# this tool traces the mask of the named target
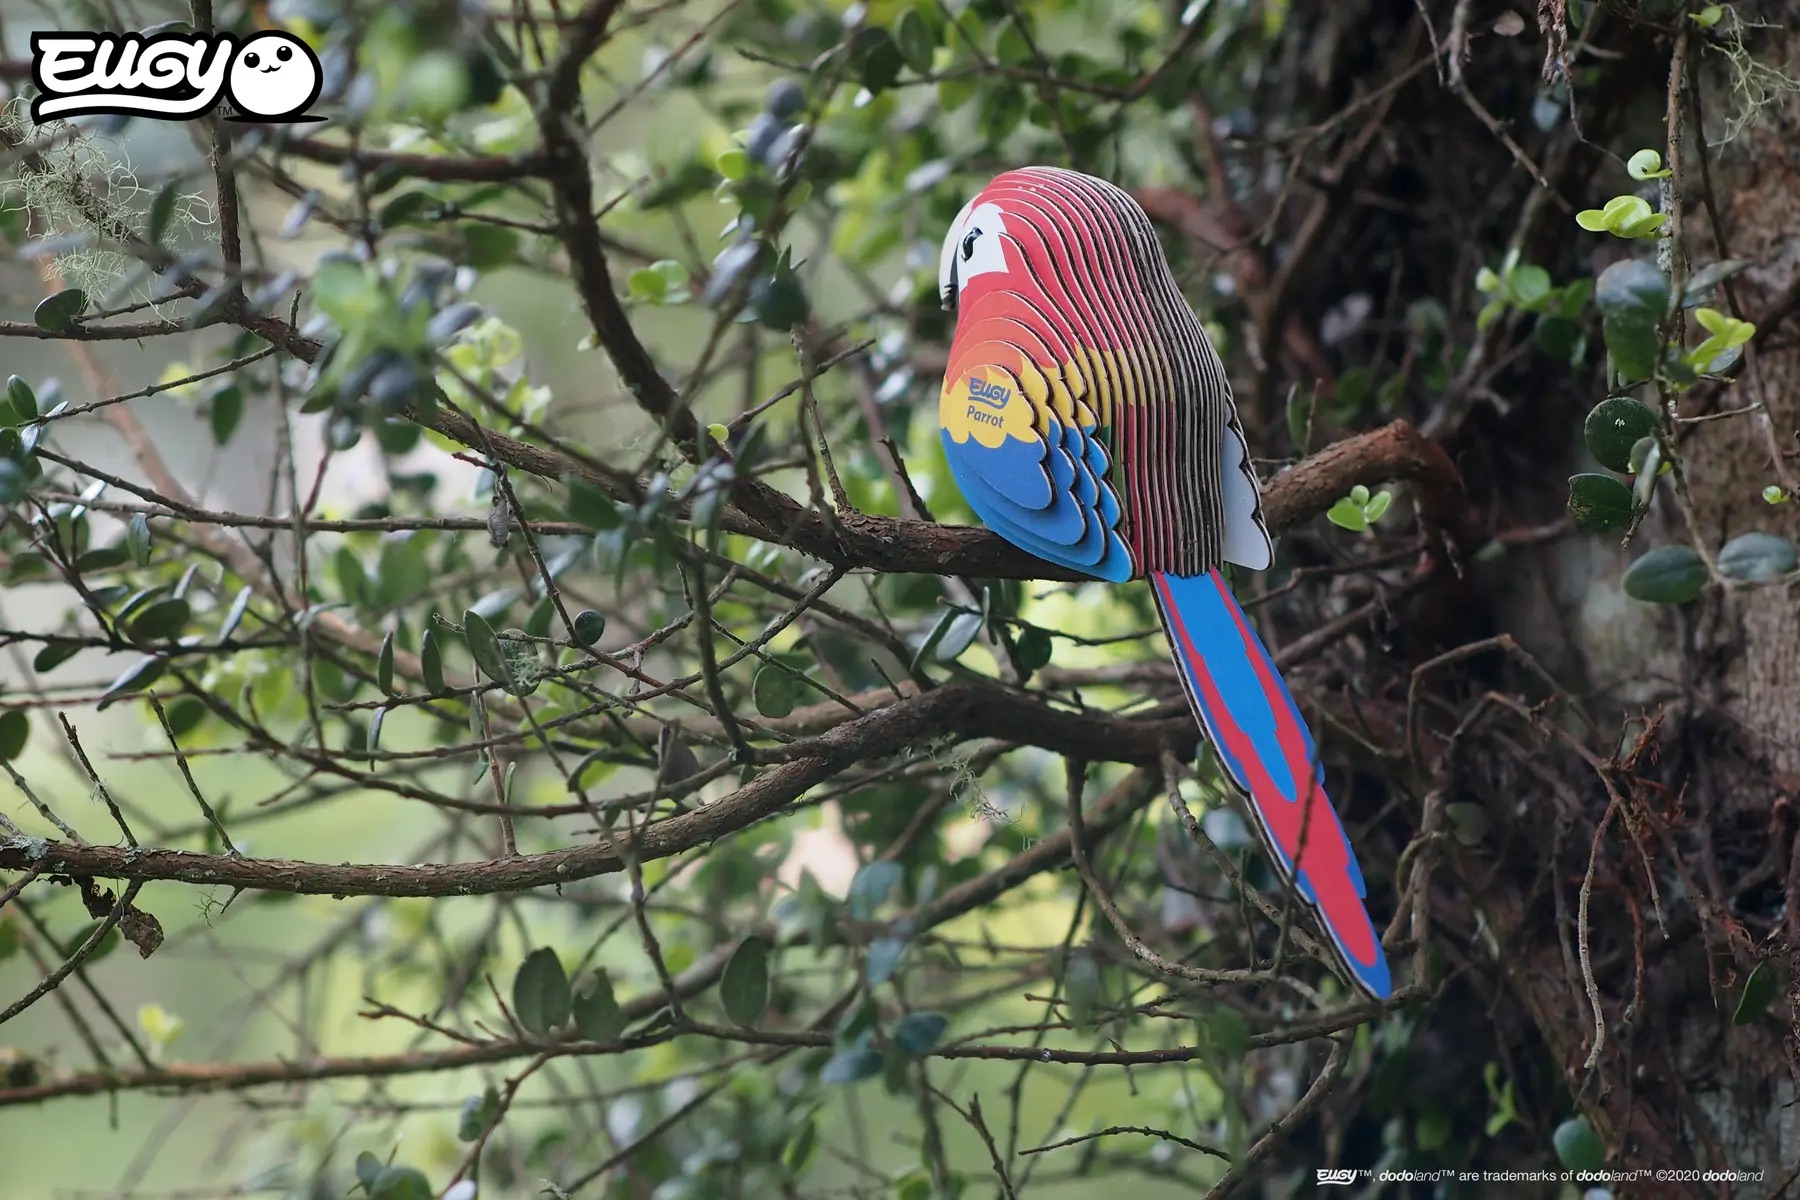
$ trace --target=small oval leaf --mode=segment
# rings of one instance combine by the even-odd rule
[[[568,1019],[571,1011],[572,994],[566,974],[554,950],[542,946],[528,954],[515,975],[513,986],[514,1015],[525,1029],[541,1037]]]
[[[768,957],[770,946],[766,939],[753,935],[745,938],[733,952],[723,971],[720,984],[720,996],[726,1015],[737,1024],[747,1027],[753,1026],[767,1008],[770,990]]]
[[[904,1017],[895,1028],[894,1043],[909,1056],[920,1057],[937,1045],[948,1025],[948,1018],[942,1014],[934,1012],[915,1012]]]
[[[1614,397],[1603,401],[1590,412],[1584,424],[1584,440],[1593,457],[1608,469],[1623,473],[1629,470],[1632,447],[1642,438],[1654,435],[1657,425],[1656,415],[1646,405],[1627,397]]]
[[[512,676],[506,659],[501,652],[497,637],[487,620],[474,610],[467,610],[464,615],[464,632],[468,647],[478,669],[492,681],[509,687],[512,683]]]
[[[1622,583],[1627,595],[1644,602],[1668,604],[1684,604],[1698,596],[1708,581],[1707,566],[1694,551],[1683,545],[1656,548],[1634,562],[1625,574]]]
[[[1627,259],[1611,265],[1600,276],[1595,287],[1595,300],[1602,313],[1605,342],[1619,371],[1629,380],[1647,379],[1653,373],[1660,339],[1659,327],[1668,308],[1671,292],[1668,280],[1656,266],[1642,259]]]
[[[947,663],[955,661],[969,648],[981,631],[983,619],[979,613],[967,612],[958,612],[948,623],[936,649],[937,661]]]
[[[1558,1157],[1568,1169],[1578,1171],[1597,1171],[1605,1167],[1605,1151],[1595,1131],[1584,1116],[1577,1116],[1559,1124],[1553,1134],[1553,1144]]]
[[[606,629],[606,620],[603,615],[592,609],[586,609],[579,612],[572,621],[573,629],[576,637],[582,645],[591,647],[599,641]]]
[[[88,308],[89,300],[87,293],[79,288],[69,288],[52,295],[39,303],[34,312],[34,322],[39,328],[49,332],[62,332],[72,327],[75,322]]]
[[[101,711],[124,696],[140,691],[154,684],[162,675],[166,667],[165,659],[157,656],[145,656],[119,676],[102,695],[96,704],[96,711]]]
[[[21,754],[28,740],[30,731],[29,719],[24,709],[12,709],[0,714],[0,761],[12,761]]]
[[[1719,573],[1730,579],[1747,582],[1768,582],[1794,572],[1800,563],[1794,546],[1785,539],[1765,532],[1753,531],[1731,539],[1720,551],[1717,562]]]
[[[760,715],[771,719],[781,719],[791,714],[796,704],[796,690],[792,676],[782,667],[771,663],[761,667],[754,678],[752,686],[753,701]]]
[[[420,654],[421,670],[427,689],[434,694],[446,691],[443,672],[441,652],[434,629],[427,629],[423,635]]]
[[[130,630],[135,638],[144,641],[152,641],[174,637],[184,629],[191,618],[191,607],[185,599],[177,597],[168,597],[147,606],[131,621]]]
[[[1631,490],[1614,477],[1594,473],[1573,475],[1569,481],[1569,509],[1576,522],[1584,528],[1597,533],[1612,533],[1628,528],[1634,512],[1634,502]]]
[[[394,634],[390,630],[384,637],[378,653],[377,667],[378,687],[387,695],[397,695],[394,685],[395,662],[394,657]]]
[[[597,968],[584,974],[572,1002],[572,1013],[577,1031],[585,1040],[606,1043],[615,1042],[624,1030],[627,1018],[617,1001],[609,976],[604,969]]]

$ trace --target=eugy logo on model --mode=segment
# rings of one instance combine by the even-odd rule
[[[324,119],[303,115],[319,95],[322,74],[319,60],[308,45],[285,32],[260,32],[241,43],[231,34],[41,33],[32,34],[33,78],[40,92],[30,107],[33,122],[101,114],[145,115],[176,120],[194,119],[214,107],[223,95],[236,111],[235,120],[286,123]]]

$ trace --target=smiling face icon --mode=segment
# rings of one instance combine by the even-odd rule
[[[240,46],[231,64],[227,81],[228,99],[244,118],[271,121],[298,120],[319,94],[321,79],[320,63],[310,47],[290,35],[278,32],[258,33]]]

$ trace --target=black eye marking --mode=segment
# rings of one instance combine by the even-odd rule
[[[259,58],[256,53],[252,52],[245,55],[243,61],[245,66],[254,69],[259,65]]]
[[[972,257],[976,240],[981,236],[982,230],[977,227],[972,229],[965,237],[962,244],[962,261],[969,261]]]
[[[275,50],[275,55],[278,60],[284,62],[289,60],[292,56],[292,48],[285,46],[280,46]]]

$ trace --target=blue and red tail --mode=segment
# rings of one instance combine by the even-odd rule
[[[1365,904],[1365,883],[1347,835],[1324,790],[1312,737],[1280,674],[1223,577],[1217,570],[1193,576],[1153,573],[1152,588],[1186,693],[1227,774],[1249,801],[1258,831],[1277,867],[1297,885],[1299,895],[1313,910],[1358,988],[1381,1001],[1392,992],[1389,966]]]

